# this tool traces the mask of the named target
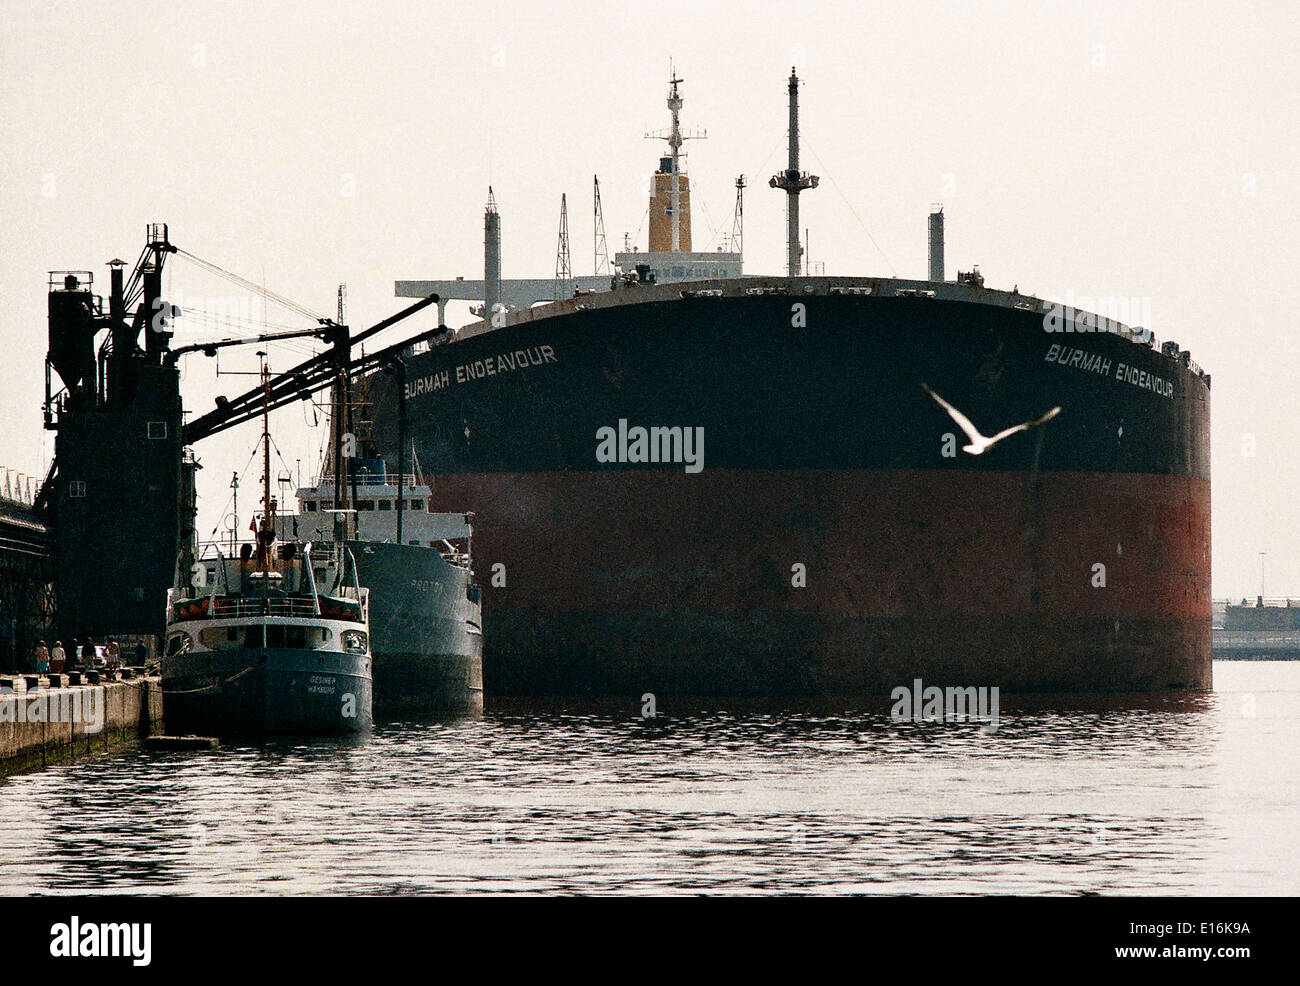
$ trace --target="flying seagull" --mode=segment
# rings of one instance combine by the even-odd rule
[[[1055,417],[1061,410],[1060,406],[1054,407],[1039,418],[1007,428],[991,437],[984,437],[966,416],[929,388],[927,384],[921,383],[922,387],[939,405],[943,407],[970,439],[970,443],[962,448],[971,455],[979,455],[1010,435],[1041,425]]]

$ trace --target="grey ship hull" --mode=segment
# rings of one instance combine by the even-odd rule
[[[370,589],[370,621],[376,715],[387,716],[433,713],[472,713],[483,711],[483,643],[478,587],[471,585],[471,572],[448,563],[433,548],[389,542],[350,541],[361,583]]]

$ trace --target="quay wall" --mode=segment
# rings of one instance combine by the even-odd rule
[[[0,677],[0,776],[111,747],[162,730],[163,701],[159,677],[103,675],[92,681],[89,676],[54,675],[50,676]]]

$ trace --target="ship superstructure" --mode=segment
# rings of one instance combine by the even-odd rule
[[[736,180],[737,196],[731,235],[714,250],[693,250],[690,179],[685,169],[684,141],[706,137],[706,132],[683,129],[679,118],[685,102],[681,89],[683,79],[672,73],[667,98],[671,126],[646,134],[647,138],[667,142],[668,154],[661,156],[652,178],[648,214],[648,250],[639,250],[627,237],[624,249],[614,254],[615,274],[600,272],[563,278],[504,278],[501,269],[501,219],[495,195],[490,187],[484,215],[484,275],[482,279],[463,278],[397,282],[398,297],[438,297],[439,324],[445,324],[447,302],[457,300],[476,302],[472,310],[486,321],[500,321],[507,312],[526,310],[538,302],[562,300],[571,293],[586,294],[610,291],[621,283],[667,283],[739,277],[743,274],[743,191],[747,184],[743,175]],[[597,218],[595,258],[600,258],[603,239],[602,219]],[[599,182],[595,186],[596,214],[599,218]],[[793,222],[799,223],[796,207]]]
[[[643,282],[648,280],[660,283],[741,276],[743,264],[742,254],[731,251],[693,251],[689,177],[684,168],[685,153],[682,148],[685,141],[705,137],[705,132],[683,130],[679,117],[685,101],[680,89],[683,80],[674,73],[670,79],[667,103],[671,118],[670,127],[646,136],[666,141],[669,153],[660,158],[658,168],[652,177],[651,193],[648,210],[648,251],[626,250],[615,253],[615,266],[630,275],[636,273]]]

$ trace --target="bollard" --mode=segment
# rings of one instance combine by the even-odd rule
[[[53,688],[61,688],[65,683],[65,675],[58,673],[50,673],[48,676],[48,687]]]
[[[76,671],[68,672],[68,685],[73,686],[79,686],[82,684],[83,678],[82,672]]]
[[[86,672],[86,679],[89,684],[94,685],[99,685],[101,678],[101,672],[93,670]]]
[[[24,678],[28,691],[34,690],[40,688],[40,680],[39,676],[24,676]]]

